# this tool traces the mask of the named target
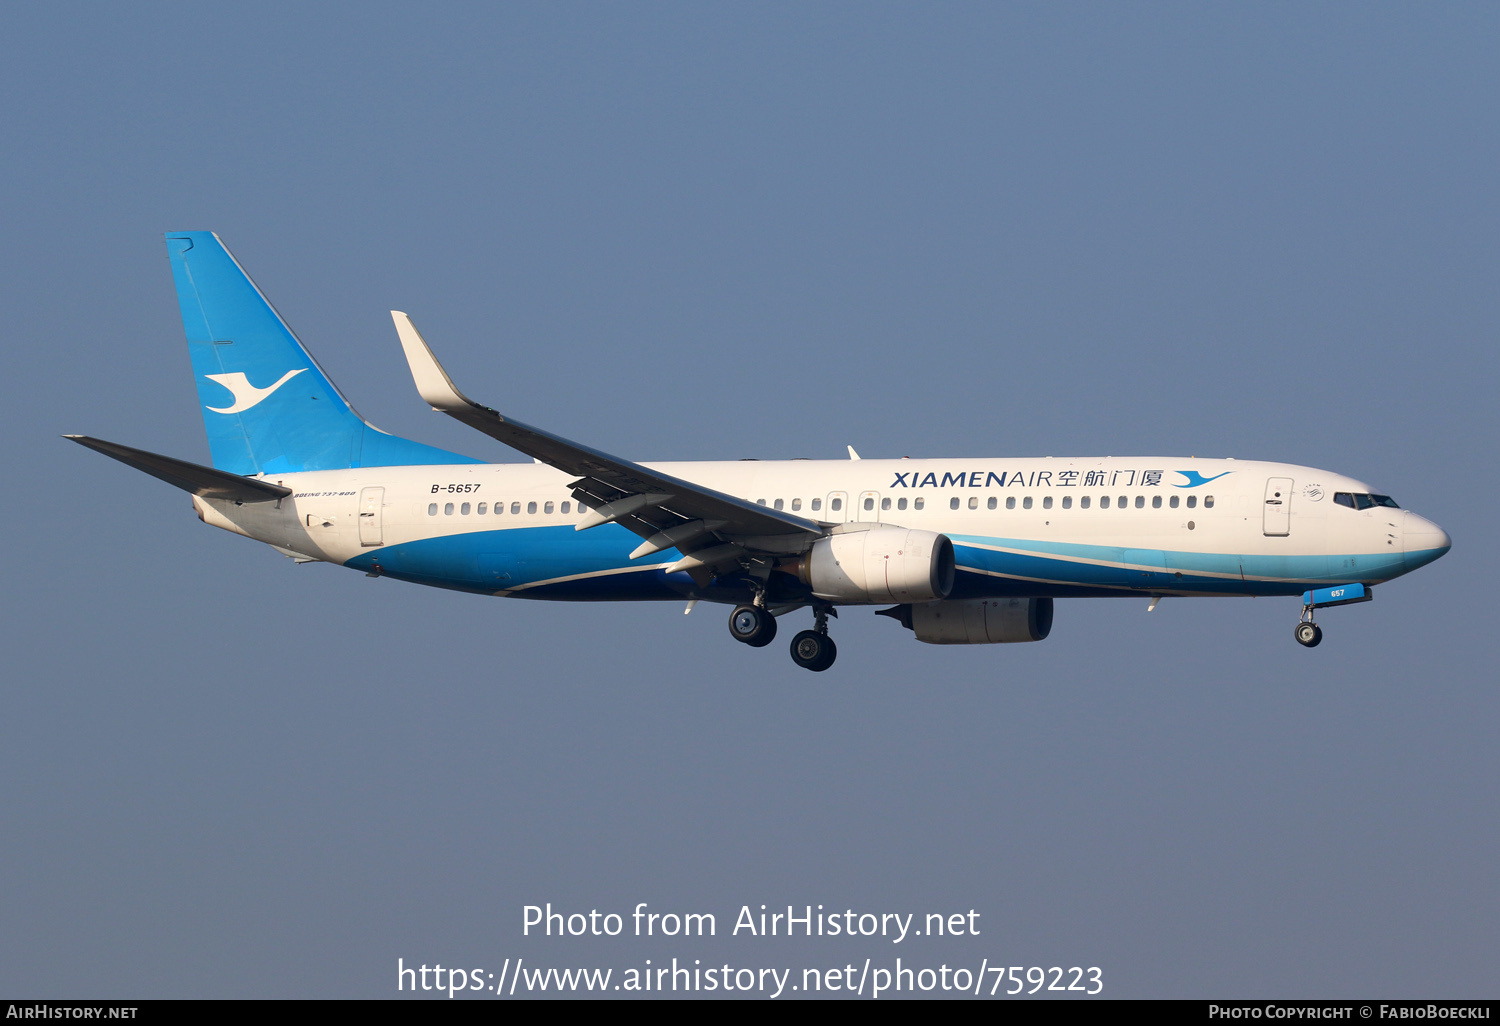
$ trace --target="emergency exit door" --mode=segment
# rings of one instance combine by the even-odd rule
[[[854,511],[849,506],[847,493],[842,491],[828,493],[826,498],[827,512],[824,521],[836,523],[854,520]]]
[[[1286,478],[1270,478],[1267,483],[1264,500],[1263,531],[1266,536],[1289,536],[1290,516],[1290,508],[1293,480]]]

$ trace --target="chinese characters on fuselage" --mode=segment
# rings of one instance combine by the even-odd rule
[[[937,473],[916,471],[896,474],[890,488],[954,487],[958,488],[1059,487],[1109,487],[1122,486],[1161,487],[1164,470],[1149,470],[1119,469],[1115,470],[1059,471],[1045,470],[992,472],[982,471]]]

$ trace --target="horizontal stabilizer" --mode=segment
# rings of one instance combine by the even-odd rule
[[[69,439],[198,496],[248,503],[273,501],[292,494],[289,488],[118,444],[81,435],[64,435]]]

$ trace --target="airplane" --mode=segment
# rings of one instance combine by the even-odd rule
[[[828,670],[838,654],[827,624],[841,606],[876,606],[926,644],[1034,643],[1049,636],[1058,597],[1146,597],[1152,611],[1164,596],[1302,596],[1295,640],[1310,649],[1323,639],[1315,610],[1371,600],[1374,588],[1440,558],[1452,545],[1446,531],[1363,482],[1332,472],[1283,463],[1173,457],[870,459],[812,460],[637,463],[518,422],[461,394],[405,312],[391,312],[418,394],[432,407],[533,459],[530,463],[491,463],[385,433],[360,418],[214,232],[168,232],[167,246],[213,463],[209,467],[82,435],[64,436],[186,491],[202,522],[265,543],[298,562],[325,561],[377,576],[489,596],[572,601],[671,600],[728,604],[730,635],[747,646],[764,647],[775,639],[778,617],[807,608],[814,624],[791,639],[791,659],[810,671]]]

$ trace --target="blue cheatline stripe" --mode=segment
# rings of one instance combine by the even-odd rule
[[[1402,553],[1268,556],[1250,554],[1185,552],[971,535],[951,535],[960,565],[980,572],[1078,585],[1100,585],[1134,589],[1156,587],[1236,593],[1293,594],[1302,590],[1291,585],[1354,580],[1385,580],[1405,573],[1406,567]]]
[[[1025,594],[1058,596],[1128,594],[1149,591],[1226,594],[1296,595],[1311,583],[1385,580],[1404,572],[1398,557],[1380,558],[1363,554],[1340,556],[1243,557],[1245,577],[1240,576],[1241,557],[1234,554],[1208,554],[972,536],[953,536],[961,575],[954,597]],[[671,598],[693,589],[685,574],[666,576],[660,569],[680,556],[672,549],[633,562],[626,557],[640,539],[614,523],[579,533],[569,525],[476,531],[423,539],[362,552],[344,565],[423,584],[486,594],[503,593],[536,598]],[[1352,573],[1343,562],[1356,564]]]
[[[579,533],[570,526],[531,527],[469,532],[425,539],[374,549],[348,560],[344,565],[367,571],[377,566],[386,575],[423,584],[488,594],[507,592],[522,595],[540,585],[552,590],[582,594],[592,591],[615,597],[675,597],[682,589],[668,585],[659,568],[681,557],[672,549],[633,562],[625,558],[641,539],[618,525],[610,524]],[[686,575],[676,575],[689,584]]]

